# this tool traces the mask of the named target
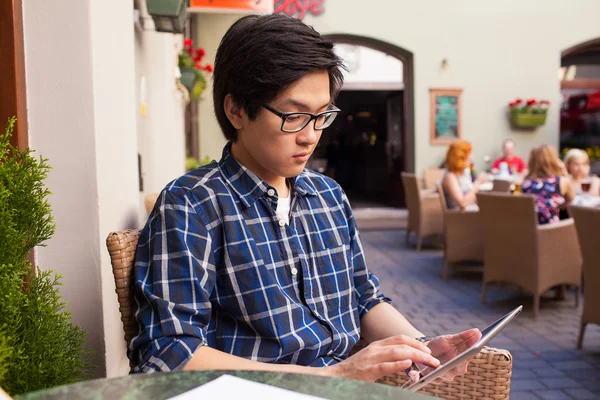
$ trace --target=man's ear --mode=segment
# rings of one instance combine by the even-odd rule
[[[244,117],[245,113],[243,111],[241,107],[236,104],[231,94],[227,94],[224,100],[224,110],[228,119],[233,126],[236,130],[240,130],[243,126]]]

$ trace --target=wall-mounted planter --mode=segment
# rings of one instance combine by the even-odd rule
[[[152,17],[155,23],[156,31],[172,33],[183,33],[185,28],[186,15],[187,11],[188,0],[146,0],[148,12]]]
[[[515,109],[511,110],[511,121],[514,126],[518,128],[533,128],[545,125],[546,119],[546,113],[536,113]]]

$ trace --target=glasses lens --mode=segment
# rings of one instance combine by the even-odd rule
[[[302,114],[289,114],[286,118],[283,125],[283,130],[289,132],[296,132],[303,129],[307,124],[310,119],[310,115]]]
[[[320,116],[316,119],[315,129],[319,130],[324,129],[328,127],[332,124],[335,119],[337,115],[337,112],[329,112],[331,113],[326,113]]]

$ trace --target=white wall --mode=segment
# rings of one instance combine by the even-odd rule
[[[24,2],[24,25],[29,135],[31,148],[48,159],[52,168],[46,184],[53,193],[50,199],[57,227],[56,233],[47,246],[36,250],[37,263],[42,268],[52,268],[64,276],[61,292],[76,322],[88,332],[87,344],[97,352],[96,376],[125,374],[128,370],[122,329],[114,287],[114,282],[105,240],[110,231],[138,227],[145,217],[140,211],[140,195],[138,190],[136,116],[139,111],[136,90],[133,14],[133,3],[120,0],[59,0],[51,2]],[[172,100],[173,91],[169,91],[163,102],[152,101],[153,114],[165,116],[154,121],[165,142],[174,142],[176,150],[164,145],[162,156],[156,149],[150,188],[155,188],[154,181],[165,182],[183,171],[182,140],[182,116]],[[138,43],[138,46],[169,47],[169,51],[157,51],[156,58],[171,57],[165,64],[174,65],[172,43]],[[150,67],[147,74],[166,86],[175,81],[154,73]],[[157,177],[160,168],[169,171],[170,175]],[[153,141],[155,130],[143,140]],[[153,63],[153,58],[145,58],[142,62]],[[167,41],[171,34],[160,39]]]
[[[144,2],[140,2],[142,16],[145,22],[144,31],[135,30],[135,87],[136,99],[134,111],[137,121],[137,138],[139,150],[142,157],[142,173],[144,188],[142,195],[159,192],[172,180],[185,173],[185,145],[184,118],[185,106],[182,93],[177,90],[175,83],[175,72],[178,60],[178,49],[182,47],[183,35],[156,32],[151,18],[147,13]],[[142,75],[146,81],[146,102],[147,116],[143,117],[141,111],[141,92],[140,84]]]
[[[526,157],[531,147],[541,143],[558,144],[560,89],[557,77],[561,51],[574,45],[600,36],[600,25],[597,20],[600,10],[600,3],[596,0],[582,0],[575,2],[567,0],[509,0],[498,2],[464,0],[459,3],[436,0],[374,0],[367,4],[360,0],[328,0],[324,5],[325,13],[319,16],[308,15],[304,21],[323,34],[345,33],[375,38],[409,50],[414,53],[415,87],[415,124],[416,172],[437,164],[444,158],[446,147],[429,145],[429,88],[463,88],[463,138],[474,143],[476,166],[482,166],[484,155],[497,156],[503,139],[511,137],[517,141],[519,154]],[[547,99],[552,102],[547,124],[536,131],[512,131],[506,116],[507,103],[517,97]],[[198,41],[211,50],[207,53],[212,57],[221,37],[236,18],[231,16],[204,15],[199,21]],[[203,149],[210,149],[212,157],[220,134],[208,112],[210,99],[206,98],[201,108],[201,138]],[[448,59],[448,69],[444,72],[440,66],[443,59]]]

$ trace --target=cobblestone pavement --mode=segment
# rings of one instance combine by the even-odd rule
[[[413,247],[405,247],[405,232],[401,230],[375,231],[362,230],[361,235],[369,267],[380,279],[384,293],[394,300],[394,305],[419,329],[427,335],[433,335],[457,332],[472,327],[483,328],[520,304],[524,304],[524,311],[490,346],[511,350],[514,360],[511,390],[511,400],[542,399],[600,399],[600,325],[588,325],[582,352],[575,349],[582,308],[574,308],[574,293],[568,293],[565,301],[542,299],[539,319],[535,322],[532,311],[532,298],[522,294],[510,285],[491,285],[488,289],[488,300],[486,305],[480,303],[481,272],[457,272],[446,282],[441,279],[442,267],[442,251],[432,246],[418,253]]]

